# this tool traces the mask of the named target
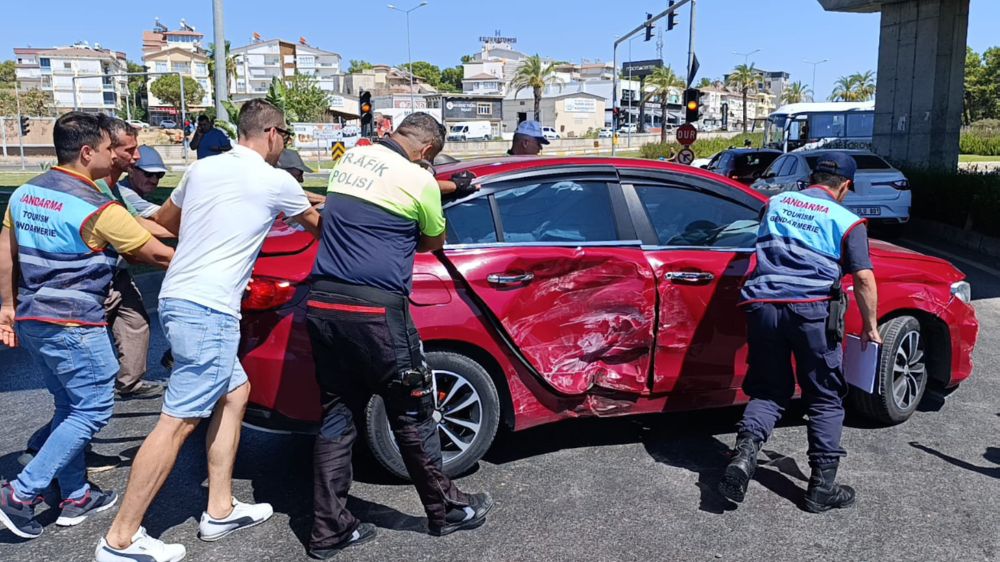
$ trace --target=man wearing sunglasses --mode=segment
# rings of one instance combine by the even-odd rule
[[[139,149],[139,159],[128,171],[127,177],[118,182],[118,188],[124,200],[132,206],[142,218],[150,218],[159,210],[160,206],[145,199],[157,189],[160,181],[168,171],[160,155],[153,147],[142,145]]]

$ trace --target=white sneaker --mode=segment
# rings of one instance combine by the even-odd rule
[[[144,528],[140,527],[132,538],[132,542],[127,548],[121,549],[112,548],[104,537],[101,538],[95,551],[95,562],[178,562],[185,558],[186,548],[180,544],[168,544],[147,535]]]
[[[255,526],[268,520],[273,514],[273,508],[269,503],[251,504],[244,504],[233,498],[232,500],[233,510],[228,516],[222,519],[216,519],[210,516],[207,511],[203,513],[200,520],[198,537],[202,540],[210,542],[218,540],[238,530]]]

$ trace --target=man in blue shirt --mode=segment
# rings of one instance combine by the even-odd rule
[[[189,144],[190,148],[197,150],[197,158],[201,159],[228,151],[232,149],[232,144],[227,134],[214,126],[214,121],[203,115],[198,116],[198,123],[197,128]]]
[[[846,453],[840,444],[844,417],[843,399],[848,391],[842,368],[841,328],[831,328],[831,301],[839,297],[841,280],[846,271],[854,277],[854,293],[862,316],[861,344],[881,343],[877,325],[877,294],[864,221],[840,204],[852,188],[857,164],[849,154],[832,150],[819,155],[809,187],[799,192],[785,192],[771,198],[761,220],[756,247],[757,265],[742,289],[740,305],[747,311],[748,371],[742,389],[751,398],[739,426],[735,453],[718,487],[723,496],[735,502],[742,502],[755,470],[760,447],[768,439],[794,393],[796,378],[808,409],[808,457],[812,471],[803,508],[813,513],[852,506],[856,498],[853,488],[834,484],[840,460]]]

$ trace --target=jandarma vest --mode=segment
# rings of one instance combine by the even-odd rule
[[[118,254],[109,246],[103,249],[90,248],[84,240],[81,231],[87,220],[113,202],[85,179],[64,171],[52,170],[31,180],[13,192],[9,202],[18,249],[20,276],[16,314],[19,320],[34,320],[57,323],[74,323],[84,325],[105,325],[104,301],[108,294]]]
[[[863,220],[830,198],[823,197],[818,189],[811,188],[805,191],[781,193],[771,198],[759,229],[756,247],[757,266],[742,290],[742,301],[797,302],[826,300],[830,298],[832,285],[843,276],[841,262],[845,239],[849,232]]]

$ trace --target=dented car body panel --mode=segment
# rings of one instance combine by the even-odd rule
[[[475,173],[481,192],[449,207],[466,205],[468,214],[499,225],[505,221],[503,190],[556,186],[560,197],[572,198],[590,190],[609,191],[611,227],[619,241],[583,240],[593,226],[554,225],[561,211],[547,211],[541,228],[557,241],[505,241],[503,233],[480,240],[489,227],[466,229],[475,240],[457,244],[451,239],[443,252],[416,256],[410,308],[427,350],[449,350],[469,356],[488,370],[501,396],[502,420],[516,430],[579,416],[614,416],[727,406],[748,401],[740,386],[746,373],[746,321],[737,305],[740,285],[754,266],[752,247],[726,247],[724,236],[736,230],[680,223],[687,246],[656,241],[656,216],[640,217],[636,208],[643,203],[631,188],[642,178],[663,178],[667,189],[690,178],[692,187],[684,196],[739,191],[724,200],[753,209],[765,199],[741,185],[703,170],[654,161],[577,158],[510,158],[452,164],[438,169],[441,179],[463,169]],[[309,338],[304,325],[306,282],[318,248],[310,236],[279,225],[267,240],[254,269],[254,278],[287,283],[290,298],[275,310],[243,311],[241,359],[251,381],[251,405],[285,420],[314,425],[321,418]],[[910,313],[932,326],[939,341],[936,380],[951,388],[970,376],[978,326],[972,307],[951,294],[951,285],[965,277],[948,262],[873,240],[872,256],[878,283],[880,320]],[[859,333],[861,323],[857,305],[851,304],[847,318],[847,332]],[[844,287],[852,291],[850,275]]]

